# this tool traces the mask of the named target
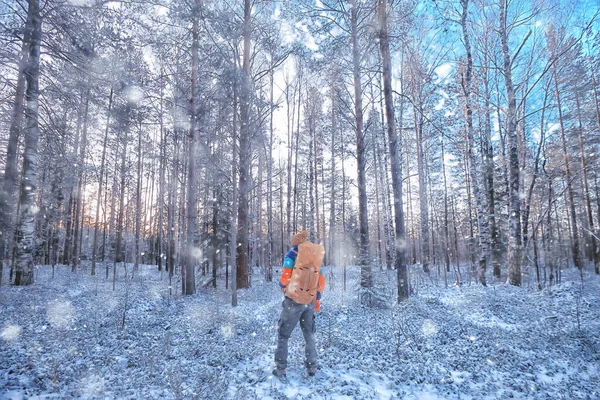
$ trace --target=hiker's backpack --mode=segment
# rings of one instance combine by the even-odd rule
[[[320,273],[321,268],[325,251],[323,246],[306,241],[298,245],[298,252],[290,280],[286,290],[286,296],[300,304],[309,304],[315,300],[318,289]]]

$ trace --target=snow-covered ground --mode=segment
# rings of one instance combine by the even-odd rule
[[[264,282],[258,269],[253,272],[253,288],[239,291],[239,307],[231,308],[231,297],[221,277],[218,289],[202,288],[193,296],[169,295],[167,279],[150,266],[143,266],[133,280],[124,280],[122,267],[115,292],[111,280],[105,281],[103,268],[99,277],[91,277],[85,268],[73,275],[68,266],[58,266],[53,279],[50,267],[39,267],[33,287],[8,287],[6,274],[0,292],[0,399],[84,398],[165,399],[503,399],[600,399],[600,279],[586,270],[582,286],[577,271],[565,271],[563,284],[539,292],[529,287],[515,288],[500,282],[484,287],[474,284],[446,288],[432,279],[420,279],[415,295],[403,305],[393,305],[394,271],[375,271],[377,284],[390,296],[390,307],[362,308],[357,299],[358,267],[348,267],[348,291],[342,291],[342,268],[327,269],[327,288],[317,320],[317,337],[321,370],[310,379],[303,369],[303,339],[298,326],[290,342],[289,384],[283,385],[271,376],[276,338],[276,328],[282,297],[276,283]]]

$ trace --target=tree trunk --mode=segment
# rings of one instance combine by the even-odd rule
[[[429,209],[426,184],[427,178],[426,179],[425,155],[423,149],[423,129],[422,112],[418,112],[416,108],[414,110],[415,134],[415,146],[417,154],[417,163],[419,186],[419,200],[420,222],[420,240],[421,260],[423,271],[428,274],[430,272],[429,267],[430,250],[429,241]]]
[[[117,165],[119,154],[119,144],[118,140],[115,149],[115,164],[113,174],[113,178],[111,190],[110,218],[109,225],[109,242],[112,248],[115,231],[116,213],[117,213],[116,206],[116,202],[118,186],[117,179],[118,176],[117,171]],[[109,263],[105,262],[106,274],[105,278],[108,279],[109,275]],[[119,133],[119,137],[122,135]],[[115,260],[116,258],[116,252],[115,254]]]
[[[199,139],[197,125],[198,121],[196,99],[198,74],[199,30],[199,16],[200,0],[195,0],[193,5],[192,52],[191,77],[190,112],[190,122],[188,152],[186,217],[187,225],[185,257],[184,294],[189,295],[194,294],[196,290],[195,285],[195,274],[194,268],[197,263],[196,257],[198,244],[196,238],[198,232],[197,225],[197,181],[196,160],[198,155]]]
[[[474,247],[475,245],[475,240],[474,225],[473,220],[477,218],[477,210],[475,210],[475,218],[473,218],[472,189],[469,172],[470,168],[470,159],[468,153],[468,145],[464,150],[463,155],[464,161],[463,165],[464,179],[464,183],[466,188],[469,230],[468,245],[467,245],[471,266],[472,274],[475,274],[476,268],[475,262],[476,250]]]
[[[71,268],[73,273],[76,271],[79,258],[80,247],[79,238],[81,226],[80,222],[82,213],[82,202],[83,174],[87,144],[88,115],[90,94],[89,81],[88,79],[88,87],[86,91],[83,116],[83,124],[79,158],[77,165],[77,188],[75,194],[74,205],[75,209],[74,226],[74,234],[72,258]]]
[[[379,166],[378,157],[379,150],[377,144],[377,139],[376,130],[373,128],[371,137],[372,143],[373,165],[374,169],[375,197],[375,202],[377,241],[377,250],[376,261],[378,266],[382,269],[382,247],[381,230],[382,224],[381,219],[380,204],[381,206],[380,197],[380,176],[381,174]]]
[[[212,276],[213,288],[217,288],[218,251],[218,220],[219,200],[220,194],[215,190],[213,194],[214,195],[212,215],[212,268]]]
[[[496,222],[496,217],[495,213],[496,207],[496,197],[494,183],[494,166],[492,136],[491,132],[490,91],[488,77],[488,66],[489,64],[487,52],[484,52],[484,63],[486,67],[484,81],[484,87],[485,105],[484,103],[485,117],[484,136],[483,143],[485,162],[485,181],[487,189],[487,194],[489,237],[491,260],[493,274],[496,278],[500,278],[501,273],[500,262],[501,257],[500,252],[499,235]]]
[[[333,266],[337,265],[336,253],[333,246],[337,246],[336,239],[335,214],[335,199],[336,195],[335,188],[336,159],[335,150],[335,134],[337,130],[337,124],[335,108],[336,105],[335,100],[335,87],[332,81],[330,91],[331,89],[331,149],[330,147],[331,157],[330,202],[329,235],[329,264]]]
[[[104,190],[103,208],[104,212],[103,220],[102,235],[102,249],[100,257],[102,262],[106,264],[105,262],[106,254],[106,242],[109,225],[107,219],[106,213],[108,212],[108,198],[109,190]],[[109,177],[108,169],[107,165],[104,179],[108,185],[108,175]]]
[[[77,206],[76,189],[71,182],[70,187],[70,192],[66,218],[66,230],[63,251],[63,264],[70,264],[72,257],[72,247],[75,240],[74,233],[76,221],[75,218],[75,214]],[[81,130],[83,115],[80,106],[77,111],[77,118],[73,148],[73,156],[76,162],[79,156],[78,151],[80,147]],[[84,102],[83,95],[79,102]]]
[[[599,173],[595,172],[594,177],[594,187],[596,202],[596,217],[600,225],[600,187],[598,184],[598,174]]]
[[[129,103],[126,107],[126,125],[123,129],[122,135],[123,147],[121,154],[120,179],[120,184],[119,203],[117,217],[115,256],[113,267],[113,291],[115,290],[117,271],[117,263],[121,262],[125,263],[126,261],[124,257],[122,248],[124,224],[124,203],[126,187],[126,163],[129,123],[130,107]]]
[[[252,237],[255,239],[252,241],[253,255],[253,261],[251,265],[255,265],[264,268],[263,249],[263,232],[262,228],[263,222],[263,212],[264,190],[263,186],[264,164],[265,152],[260,151],[258,159],[258,172],[256,190],[257,191],[256,206],[255,212],[252,213],[258,216],[253,227],[255,231]],[[266,271],[263,270],[265,277],[266,279]]]
[[[379,0],[380,34],[380,49],[382,60],[383,80],[385,104],[385,108],[389,146],[393,194],[394,198],[395,232],[396,241],[395,250],[395,266],[397,273],[397,286],[398,290],[397,301],[401,302],[409,297],[408,278],[406,260],[406,244],[403,205],[402,190],[402,177],[401,162],[399,154],[399,148],[394,111],[394,106],[392,92],[392,77],[387,18],[387,0]]]
[[[467,134],[467,149],[469,160],[469,172],[477,209],[477,219],[479,250],[479,267],[478,272],[479,282],[486,287],[486,274],[488,254],[488,227],[485,218],[485,206],[479,183],[477,172],[477,159],[474,150],[474,133],[472,117],[471,94],[471,87],[473,63],[470,44],[470,39],[467,28],[468,8],[469,0],[461,0],[462,9],[461,20],[460,19],[463,36],[463,40],[466,52],[467,63],[462,84],[463,92],[465,100],[465,114]]]
[[[110,119],[110,115],[112,107],[113,95],[113,89],[111,85],[109,96],[109,99],[104,137],[102,151],[99,179],[96,209],[95,212],[94,236],[93,240],[92,259],[91,274],[92,276],[96,275],[96,268],[97,246],[100,225],[99,216],[100,206],[102,199],[102,194],[104,182],[105,165]],[[104,221],[106,221],[106,208],[103,214]]]
[[[544,242],[546,243],[545,256],[545,260],[544,264],[548,266],[550,270],[549,284],[552,286],[554,279],[554,264],[556,260],[555,255],[556,257],[555,247],[556,249],[556,243],[554,243],[554,239],[552,225],[552,201],[553,195],[552,176],[546,172],[545,166],[543,169],[547,182],[548,191],[547,192],[547,205],[548,211],[546,215],[546,225],[544,235]]]
[[[565,176],[569,205],[571,226],[572,226],[572,254],[574,265],[581,270],[583,267],[583,263],[581,259],[580,250],[578,228],[577,222],[573,188],[572,189],[571,175],[566,140],[566,135],[563,116],[561,99],[558,85],[557,68],[555,62],[553,70],[556,97],[561,135],[562,148],[565,165]]]
[[[271,66],[270,79],[270,101],[269,132],[267,170],[267,234],[268,238],[267,255],[267,281],[272,283],[273,279],[273,212],[274,214],[273,205],[273,149],[274,143],[273,139],[274,135],[273,119],[274,111],[274,71],[273,66]]]
[[[141,202],[142,186],[142,127],[138,126],[138,152],[137,167],[136,202],[135,234],[135,247],[134,262],[133,273],[138,271],[140,259],[140,238],[142,206]]]
[[[450,245],[449,236],[449,223],[448,216],[449,212],[448,207],[448,196],[447,181],[446,168],[445,157],[444,136],[442,133],[441,138],[441,154],[442,170],[444,190],[444,260],[445,264],[446,272],[450,272],[450,253],[449,249]]]
[[[523,219],[523,240],[526,250],[529,242],[528,234],[529,216],[530,214],[534,188],[539,174],[539,165],[541,152],[543,148],[545,140],[545,114],[547,102],[548,92],[547,89],[544,94],[544,97],[541,114],[540,129],[540,139],[534,161],[534,168],[528,192]],[[533,234],[535,238],[535,227],[533,227]]]
[[[519,189],[520,173],[518,154],[518,146],[516,132],[516,99],[512,75],[512,61],[508,47],[508,37],[506,17],[507,17],[507,0],[500,0],[500,33],[503,61],[503,72],[507,94],[508,101],[507,114],[507,136],[508,140],[510,164],[509,173],[509,181],[510,189],[509,196],[510,202],[509,223],[508,246],[508,279],[510,284],[517,286],[521,285],[522,238],[521,234],[520,211],[520,193]]]
[[[30,24],[27,28],[31,33],[31,40],[29,46],[29,58],[27,64],[26,83],[25,134],[25,148],[23,160],[23,178],[20,185],[19,212],[17,227],[15,285],[28,285],[33,283],[33,272],[34,266],[33,253],[36,247],[34,232],[37,209],[35,202],[35,197],[37,190],[38,156],[38,141],[39,135],[38,114],[40,50],[42,27],[42,19],[40,13],[39,0],[28,0],[28,12],[31,16]]]
[[[407,218],[406,225],[411,227],[410,234],[410,264],[412,265],[416,264],[417,260],[416,241],[415,225],[414,220],[415,220],[413,210],[412,203],[413,205],[412,198],[410,166],[409,152],[405,150],[406,158],[406,169],[407,201],[408,213]],[[400,140],[402,140],[402,132],[400,132]],[[406,138],[406,143],[408,143],[408,139]],[[408,247],[408,241],[407,244]]]
[[[300,122],[301,100],[302,89],[301,85],[302,81],[302,73],[301,64],[299,64],[298,77],[298,113],[296,135],[295,139],[294,164],[294,170],[293,205],[293,226],[292,231],[294,234],[297,233],[297,212],[298,190],[298,153],[300,133]]]
[[[342,227],[342,240],[345,242],[347,238],[346,233],[346,185],[345,160],[345,143],[343,134],[343,130],[340,130],[341,159],[342,185],[342,208],[341,212],[342,220],[341,219]],[[347,255],[345,251],[343,254],[343,289],[345,293],[347,286],[346,274],[347,268]]]
[[[232,168],[231,172],[232,198],[230,214],[230,222],[231,226],[230,231],[230,242],[229,247],[231,271],[230,284],[232,292],[232,306],[236,307],[238,303],[237,292],[237,253],[238,241],[237,237],[236,208],[239,207],[238,203],[237,172],[238,167],[236,154],[238,154],[237,143],[237,119],[238,97],[237,86],[235,82],[233,84],[233,102],[232,141]]]
[[[288,125],[287,123],[287,175],[286,208],[286,236],[289,238],[291,234],[291,219],[292,205],[291,201],[292,191],[292,176],[291,172],[292,164],[294,126],[295,108],[295,90],[292,96],[291,102],[289,95],[289,85],[286,85],[286,92],[287,116]],[[290,103],[291,105],[291,118],[290,115]]]
[[[0,195],[0,286],[2,279],[5,256],[8,240],[14,233],[14,209],[16,201],[15,196],[15,192],[17,181],[17,162],[19,139],[22,130],[26,80],[26,74],[28,66],[31,39],[33,31],[33,15],[34,7],[28,7],[26,27],[22,41],[18,70],[17,83],[15,93],[15,99],[12,110],[12,115],[6,154],[5,168]]]
[[[454,195],[450,197],[451,202],[452,216],[453,223],[454,241],[454,250],[456,269],[456,282],[458,285],[462,285],[462,280],[460,270],[460,253],[458,239],[458,228],[456,218],[456,211],[455,204]]]
[[[596,121],[600,132],[600,107],[598,99],[597,87],[596,83],[595,72],[592,68],[591,74],[592,76],[592,82],[593,90]],[[597,171],[595,174],[595,188],[597,207],[597,218],[600,227],[600,198],[598,189],[597,178]],[[600,257],[600,249],[597,249],[595,255],[594,254],[595,260]],[[595,261],[595,272],[597,275],[600,274],[600,270]],[[594,232],[597,236],[600,235],[600,231],[598,232]]]
[[[595,273],[600,275],[600,255],[598,252],[596,238],[594,234],[594,222],[589,187],[587,165],[585,155],[585,146],[583,134],[583,125],[581,115],[579,95],[576,94],[577,113],[578,121],[578,127],[580,150],[580,155],[584,187],[584,193],[586,204],[587,214],[590,231],[591,252]]]
[[[249,203],[251,155],[251,121],[250,114],[252,91],[250,64],[251,28],[251,0],[244,0],[243,47],[243,80],[240,97],[240,124],[239,167],[239,194],[237,234],[238,238],[236,274],[237,284],[237,288],[249,288],[249,275],[248,238],[249,224],[248,217]]]
[[[314,169],[314,140],[315,142],[314,133],[314,121],[312,121],[312,116],[309,110],[307,110],[308,118],[307,116],[308,133],[310,140],[309,144],[308,165],[308,198],[310,202],[308,216],[308,230],[310,239],[314,241],[315,235],[315,203],[313,193],[314,185],[314,178],[315,174]],[[311,102],[310,96],[307,96],[307,103]]]
[[[163,248],[164,210],[165,201],[164,198],[165,194],[166,166],[167,157],[166,153],[167,139],[163,124],[163,97],[162,86],[161,89],[159,123],[160,125],[160,139],[159,178],[158,201],[158,208],[156,248],[156,255],[157,267],[160,272],[163,268],[164,252]]]
[[[386,266],[388,270],[392,270],[393,258],[392,251],[395,255],[395,243],[394,224],[392,214],[392,207],[390,193],[391,186],[388,175],[388,165],[390,164],[388,160],[389,153],[388,148],[388,144],[385,139],[387,128],[385,121],[386,116],[384,104],[384,87],[380,86],[380,108],[382,128],[382,135],[383,151],[382,156],[378,156],[378,167],[383,176],[382,181],[383,190],[382,191],[382,196],[384,207],[384,218],[385,256]],[[399,120],[397,124],[401,127],[403,122],[403,103],[401,99],[399,107],[400,111]],[[376,152],[380,154],[379,142],[377,140]],[[383,70],[380,77],[383,83]],[[401,74],[400,81],[404,78]],[[402,164],[400,163],[400,169]],[[396,123],[395,119],[394,124]]]
[[[364,289],[370,289],[372,286],[372,282],[369,249],[369,239],[366,180],[366,148],[363,127],[363,119],[362,90],[360,72],[360,56],[358,24],[358,5],[356,0],[351,1],[351,15],[350,19],[351,27],[352,54],[353,66],[354,103],[357,165],[357,177],[359,200],[359,220],[360,244],[358,260],[358,264],[361,265],[361,271],[360,286]]]
[[[281,234],[279,238],[280,240],[280,251],[278,255],[278,259],[282,259],[285,253],[284,238],[286,230],[285,229],[285,222],[283,218],[284,212],[284,199],[283,195],[284,191],[284,178],[282,162],[282,158],[280,156],[279,161],[279,177],[280,181],[279,190],[279,201],[280,217],[281,215],[280,222],[280,232]]]
[[[176,163],[177,155],[170,164],[168,180],[168,194],[167,217],[167,237],[166,254],[165,267],[168,272],[169,280],[169,294],[172,294],[172,278],[174,274],[175,266],[175,254],[176,250],[175,241],[175,223],[176,217],[175,212],[177,186],[177,161]],[[174,128],[174,140],[176,143],[176,138],[178,134],[178,130]]]
[[[317,147],[318,149],[317,140],[317,132],[316,121],[313,121],[313,129],[312,133],[313,145],[313,161],[314,183],[314,189],[315,193],[314,197],[315,203],[315,208],[316,228],[315,241],[319,244],[321,240],[320,231],[320,224],[319,203],[318,180],[318,160]],[[320,115],[320,110],[318,110],[318,115]]]

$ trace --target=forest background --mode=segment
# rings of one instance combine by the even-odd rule
[[[169,287],[191,295],[198,285],[215,285],[221,273],[236,305],[236,288],[248,288],[252,281],[251,266],[257,266],[269,282],[287,249],[289,235],[305,228],[327,248],[326,263],[334,266],[360,265],[360,301],[371,306],[379,299],[371,278],[372,268],[396,269],[398,302],[411,295],[411,281],[407,266],[416,264],[448,284],[501,279],[519,287],[524,279],[540,288],[561,281],[561,267],[591,268],[599,274],[598,227],[600,223],[599,159],[600,115],[597,74],[599,60],[598,9],[596,2],[479,0],[435,1],[142,1],[3,1],[0,6],[1,75],[0,130],[4,170],[0,208],[0,278],[8,268],[10,284],[27,285],[34,281],[36,266],[67,264],[76,272],[84,259],[92,261],[89,272],[117,280],[118,266],[152,264],[169,275]],[[170,283],[175,273],[181,286]]]

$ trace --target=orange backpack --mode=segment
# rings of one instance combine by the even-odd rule
[[[291,278],[286,290],[286,296],[300,304],[309,304],[315,300],[318,289],[320,270],[322,264],[325,251],[323,246],[306,241],[298,245],[298,253],[295,262]]]

